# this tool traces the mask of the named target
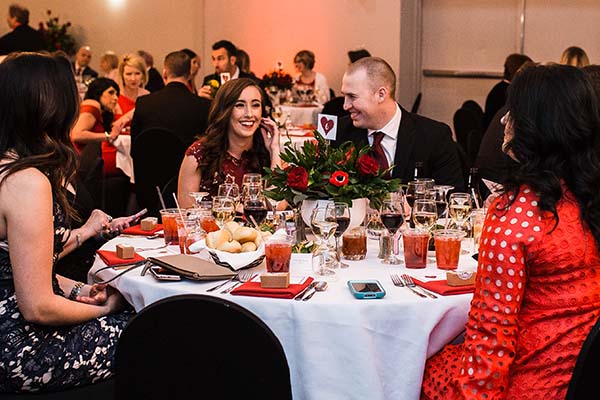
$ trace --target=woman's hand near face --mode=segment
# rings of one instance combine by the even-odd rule
[[[272,120],[268,118],[262,118],[260,126],[261,131],[265,144],[265,145],[272,155],[275,151],[278,155],[280,151],[280,133],[276,123]]]

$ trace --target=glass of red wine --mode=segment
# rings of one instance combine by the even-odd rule
[[[256,196],[254,197],[249,197],[244,200],[243,207],[244,215],[247,221],[251,223],[256,229],[259,229],[259,225],[266,219],[267,215],[267,205],[266,200],[264,196]]]
[[[398,257],[398,240],[396,234],[401,226],[403,225],[405,218],[404,202],[402,196],[392,196],[392,197],[384,200],[380,209],[380,217],[383,224],[391,235],[393,242],[393,255],[383,261],[383,263],[397,265],[403,263]]]
[[[337,222],[337,227],[334,233],[335,240],[336,262],[336,267],[344,268],[348,268],[350,265],[341,261],[341,248],[340,243],[341,237],[346,230],[349,226],[350,222],[350,210],[347,203],[337,202],[332,203],[327,206],[333,209],[335,217],[331,218],[332,222]]]

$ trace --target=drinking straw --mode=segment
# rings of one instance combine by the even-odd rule
[[[177,208],[182,221],[182,222],[185,221],[185,220],[182,213],[175,193],[172,193],[172,195],[173,197]]]
[[[471,188],[471,193],[475,203],[477,209],[481,208],[480,207],[477,196],[476,197],[474,188]]]
[[[163,197],[160,190],[159,186],[156,186],[156,188],[158,195],[160,201],[163,208],[164,209],[166,209],[167,208],[164,201]]]

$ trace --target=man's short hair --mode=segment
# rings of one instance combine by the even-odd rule
[[[352,74],[360,70],[365,70],[369,80],[368,82],[374,90],[380,87],[385,87],[389,90],[390,96],[393,100],[395,97],[396,77],[394,72],[390,65],[384,60],[378,57],[364,57],[350,64],[346,72],[347,75]]]
[[[29,10],[26,8],[18,4],[11,4],[9,7],[9,13],[10,17],[15,18],[17,22],[23,25],[27,25],[29,22]]]
[[[221,48],[225,49],[228,55],[228,57],[237,57],[237,49],[235,45],[229,41],[225,40],[220,40],[213,44],[212,49],[213,50],[217,50]]]
[[[190,78],[191,64],[191,60],[189,56],[183,51],[173,51],[166,56],[164,62],[164,67],[166,71],[167,78],[183,78],[187,80]]]
[[[153,67],[154,63],[153,57],[149,52],[142,50],[138,50],[136,53],[143,58],[148,68]]]

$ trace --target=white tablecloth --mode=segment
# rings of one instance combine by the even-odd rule
[[[317,125],[317,119],[318,115],[323,109],[323,105],[317,104],[310,106],[301,106],[286,104],[281,105],[282,113],[282,120],[285,121],[286,115],[289,114],[293,125],[298,126],[303,126],[306,124]]]
[[[134,178],[133,161],[131,155],[131,135],[119,135],[112,144],[117,148],[116,157],[116,166],[122,170],[130,179],[130,183],[135,183]]]
[[[369,241],[367,259],[350,263],[349,269],[338,270],[337,281],[330,283],[327,292],[318,293],[309,301],[300,301],[238,296],[204,291],[216,283],[180,282],[157,282],[149,275],[141,277],[138,268],[111,282],[137,310],[162,298],[185,293],[199,293],[223,297],[245,307],[257,315],[271,328],[282,344],[290,367],[293,396],[295,400],[312,399],[319,400],[376,399],[415,400],[419,398],[425,360],[462,332],[467,316],[471,295],[440,296],[436,299],[420,298],[406,288],[394,287],[389,277],[390,273],[408,273],[416,277],[435,275],[440,279],[446,275],[432,264],[422,270],[408,270],[403,267],[383,265],[377,257],[377,242]],[[388,293],[382,300],[357,300],[349,292],[346,282],[352,279],[378,279]],[[105,245],[103,249],[114,250],[117,243],[128,243],[141,248],[160,246],[163,239],[128,238],[118,237]],[[469,255],[461,256],[460,265],[473,268],[477,264]],[[292,265],[292,275],[304,276],[312,272],[307,267],[297,268]],[[106,279],[117,274],[111,269],[98,273],[100,278]],[[162,254],[179,252],[178,247],[171,246]],[[160,255],[159,251],[140,252],[143,256]],[[97,258],[92,271],[105,265]],[[258,272],[263,269],[262,265],[255,268]]]

